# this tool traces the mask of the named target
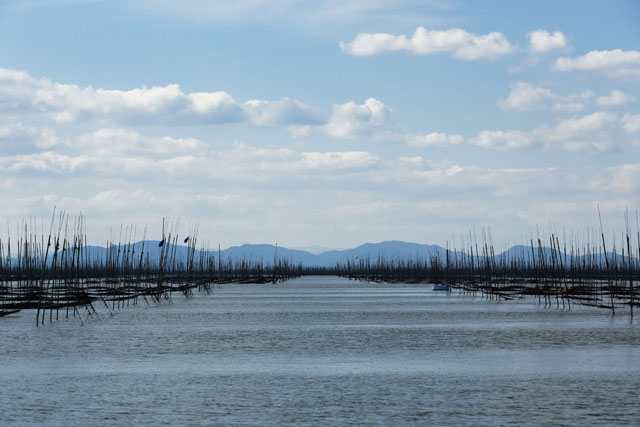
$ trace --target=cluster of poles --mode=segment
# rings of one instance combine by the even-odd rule
[[[272,263],[248,259],[223,259],[219,244],[217,251],[205,245],[198,246],[198,226],[190,224],[185,237],[179,235],[179,219],[163,219],[161,241],[147,241],[147,228],[143,231],[142,240],[137,242],[137,226],[120,227],[118,239],[109,238],[105,247],[88,246],[84,215],[71,218],[68,213],[53,213],[48,234],[32,220],[19,223],[14,239],[0,237],[0,317],[24,310],[34,310],[37,325],[72,316],[81,320],[100,316],[96,306],[111,314],[122,307],[140,303],[158,304],[178,293],[190,299],[195,290],[208,292],[224,283],[274,283],[307,274],[333,274],[361,280],[403,283],[414,282],[440,284],[463,293],[478,294],[498,300],[534,297],[543,305],[571,308],[573,303],[609,309],[614,315],[621,310],[628,311],[633,317],[634,307],[640,305],[640,229],[637,212],[635,237],[631,232],[625,211],[625,228],[618,239],[615,233],[607,240],[600,220],[600,232],[563,234],[562,241],[551,223],[548,236],[538,231],[514,250],[496,255],[490,228],[483,228],[479,240],[474,231],[460,236],[458,249],[455,239],[442,251],[425,258],[392,258],[366,256],[347,259],[332,268],[295,265],[292,260],[278,258],[277,245]]]
[[[179,219],[163,219],[162,233],[160,242],[146,241],[146,226],[141,241],[136,243],[137,226],[120,227],[119,240],[109,239],[104,249],[87,245],[86,223],[83,214],[72,218],[64,211],[57,215],[54,211],[48,234],[33,221],[24,221],[18,225],[17,237],[0,239],[0,317],[24,310],[34,310],[36,326],[63,318],[76,317],[81,321],[99,316],[99,311],[114,314],[119,308],[140,303],[158,304],[165,300],[171,301],[172,295],[178,293],[190,299],[195,290],[208,292],[224,283],[258,283],[277,282],[299,275],[300,267],[285,259],[279,259],[276,252],[272,263],[243,259],[239,260],[223,259],[219,244],[217,251],[205,245],[198,246],[198,225],[189,225],[187,236],[179,237]]]
[[[462,248],[456,249],[454,240],[452,249],[448,243],[443,254],[438,253],[423,259],[414,259],[371,257],[353,258],[340,263],[327,274],[336,274],[355,279],[372,281],[446,284],[449,289],[458,290],[462,293],[481,294],[491,299],[504,300],[533,297],[546,306],[555,306],[571,309],[571,303],[598,307],[610,310],[614,315],[622,309],[633,317],[634,310],[640,303],[640,228],[636,217],[636,230],[634,237],[629,229],[628,212],[625,216],[625,229],[617,239],[615,232],[608,245],[600,220],[600,233],[593,231],[585,234],[573,233],[567,238],[566,233],[562,240],[551,224],[548,237],[541,237],[539,231],[517,250],[496,255],[489,228],[483,229],[479,240],[474,232],[461,236]]]

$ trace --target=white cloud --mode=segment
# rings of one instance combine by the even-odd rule
[[[9,205],[7,212],[19,218],[26,212],[37,216],[49,214],[53,205],[87,213],[90,223],[89,235],[91,239],[101,238],[110,226],[125,223],[150,224],[149,236],[158,236],[157,224],[161,214],[179,216],[202,223],[202,240],[213,239],[223,242],[285,241],[304,231],[315,240],[331,232],[331,239],[339,239],[355,227],[354,236],[359,239],[367,229],[388,230],[388,234],[375,235],[372,239],[406,238],[401,233],[405,230],[409,239],[419,230],[430,236],[444,227],[443,238],[450,238],[450,232],[461,231],[453,220],[439,219],[438,213],[460,208],[466,211],[452,213],[453,218],[470,218],[465,224],[497,223],[510,228],[519,212],[527,212],[544,202],[562,200],[568,203],[597,200],[614,191],[619,199],[636,200],[639,180],[637,166],[629,165],[599,171],[595,167],[582,170],[521,167],[488,168],[472,164],[430,161],[420,157],[387,157],[364,151],[327,152],[286,148],[264,148],[240,144],[211,146],[195,139],[145,136],[119,129],[103,129],[75,139],[68,145],[53,147],[73,154],[62,154],[49,151],[28,155],[0,157],[0,202]],[[477,143],[491,139],[490,147],[522,146],[516,131],[504,132],[485,132]],[[599,176],[600,187],[589,184],[592,176]],[[335,219],[341,219],[344,226],[335,231]],[[115,148],[111,155],[102,154],[110,146]],[[154,144],[162,146],[155,151]],[[467,212],[473,206],[473,214]]]
[[[536,111],[545,110],[564,113],[580,111],[585,108],[585,103],[594,97],[594,93],[589,90],[565,96],[558,95],[549,89],[544,87],[536,86],[530,83],[524,82],[516,82],[511,84],[511,90],[507,98],[498,101],[498,106],[504,110],[529,111]]]
[[[288,179],[295,176],[295,181],[303,180],[307,172],[313,173],[313,180],[330,179],[332,175],[323,173],[366,169],[374,166],[379,162],[379,158],[364,151],[326,152],[299,152],[288,148],[274,149],[261,148],[242,144],[235,144],[231,149],[211,153],[205,159],[211,170],[211,165],[216,165],[218,170],[203,172],[207,175],[223,176],[237,180],[245,180],[250,183],[261,179],[266,181],[283,178]]]
[[[600,106],[605,107],[613,107],[620,106],[631,103],[635,102],[635,97],[631,95],[625,93],[619,90],[612,90],[608,96],[597,97],[596,103]]]
[[[293,138],[299,138],[308,136],[309,133],[311,129],[311,126],[307,125],[305,126],[290,126],[287,128]]]
[[[458,165],[452,165],[444,168],[436,168],[427,170],[423,170],[415,172],[418,176],[426,178],[433,184],[444,184],[448,182],[452,185],[455,181],[449,179],[464,172],[470,169],[469,167],[465,167]]]
[[[622,129],[630,133],[640,131],[640,115],[625,115],[618,122],[618,117],[614,113],[600,111],[594,113],[573,117],[558,121],[554,126],[542,125],[530,131],[512,130],[482,130],[475,137],[467,138],[460,135],[450,135],[442,133],[432,133],[424,135],[404,135],[408,145],[417,147],[444,146],[453,146],[461,144],[471,144],[485,149],[504,150],[513,150],[536,146],[540,148],[553,148],[553,143],[561,143],[567,151],[590,151],[605,152],[618,151],[627,144],[636,144],[620,133]],[[557,101],[558,97],[554,95],[551,98]]]
[[[559,96],[552,108],[554,111],[561,112],[577,112],[583,110],[588,102],[591,102],[595,95],[593,91],[587,90],[575,93],[564,96]]]
[[[571,71],[576,70],[601,72],[610,77],[640,77],[640,51],[615,49],[616,50],[598,50],[592,51],[582,56],[574,58],[558,58],[551,68],[556,71]]]
[[[592,185],[599,190],[618,193],[635,193],[637,196],[640,189],[640,163],[630,163],[606,168],[600,176],[596,176],[592,182]]]
[[[410,39],[405,35],[395,35],[384,33],[359,33],[354,40],[348,43],[340,42],[341,49],[346,53],[357,56],[366,56],[395,51],[407,51],[419,55],[443,52],[451,52],[454,57],[465,60],[494,59],[499,56],[512,53],[515,49],[502,33],[494,32],[484,35],[476,35],[459,28],[444,30],[428,30],[423,27],[418,27]]]
[[[485,130],[478,133],[478,135],[469,141],[481,147],[486,148],[501,150],[518,149],[530,146],[533,141],[531,135],[525,132],[517,130],[503,131],[489,131]]]
[[[547,132],[545,136],[553,140],[569,140],[579,138],[589,138],[594,136],[594,133],[602,130],[607,126],[615,122],[616,118],[614,114],[606,112],[598,112],[579,117],[575,117],[561,121]]]
[[[140,202],[143,199],[148,206],[154,206],[158,204],[158,199],[155,194],[147,190],[139,189],[129,189],[127,190],[114,189],[101,191],[88,199],[85,205],[90,209],[103,212],[108,211],[114,212],[121,214],[123,210],[135,210],[139,208]]]
[[[65,145],[67,142],[56,136],[52,130],[46,128],[42,129],[38,129],[20,124],[13,124],[15,125],[0,126],[0,154],[20,154],[49,149],[61,145]]]
[[[535,53],[542,53],[555,50],[566,50],[568,47],[568,43],[566,37],[562,32],[558,31],[551,33],[545,30],[537,30],[528,33],[527,37],[529,41],[529,50]]]
[[[11,111],[22,111],[28,109],[31,105],[30,97],[33,91],[31,87],[33,83],[33,79],[24,71],[18,71],[4,68],[0,68],[0,110]]]
[[[256,126],[303,126],[307,125],[318,124],[322,122],[317,111],[311,107],[297,100],[286,97],[279,100],[272,101],[262,100],[253,100],[247,101],[243,104],[243,108],[245,115],[250,123]]]
[[[308,106],[296,100],[288,98],[284,98],[276,101],[254,100],[246,101],[243,106],[246,113],[251,123],[258,126],[289,125],[307,125],[321,123],[315,110]]]
[[[636,132],[640,132],[640,114],[633,115],[629,114],[625,114],[621,120],[623,124],[623,128],[626,132],[631,133]]]
[[[0,157],[0,172],[16,173],[25,172],[40,172],[51,173],[55,175],[59,175],[73,172],[82,167],[87,166],[92,163],[92,159],[86,156],[72,156],[49,151],[45,152],[4,157]]]
[[[556,95],[549,89],[535,86],[532,84],[524,82],[516,82],[511,84],[511,90],[509,95],[506,99],[498,101],[498,105],[501,109],[508,110],[515,110],[524,111],[539,110],[548,108],[550,103],[556,99]]]
[[[207,147],[206,143],[194,138],[175,138],[167,136],[158,138],[153,138],[145,137],[132,130],[105,128],[94,132],[80,136],[73,142],[73,146],[80,152],[111,156],[117,155],[128,154],[161,155],[172,155],[190,153],[190,154],[203,152]]]
[[[574,113],[579,112],[585,109],[585,103],[581,100],[573,100],[566,99],[557,103],[552,106],[552,111],[562,113]],[[593,93],[589,91],[584,92],[583,100],[586,100],[591,97]]]
[[[564,144],[564,148],[568,151],[572,152],[587,151],[605,152],[616,151],[620,148],[615,144],[610,141],[604,140],[569,140]]]
[[[230,123],[246,121],[257,126],[318,124],[319,120],[314,109],[296,100],[285,98],[275,101],[251,100],[241,104],[225,91],[184,93],[176,83],[165,86],[144,87],[127,90],[108,90],[89,86],[84,88],[71,84],[56,83],[44,78],[33,78],[25,72],[6,69],[0,69],[0,112],[11,115],[27,113],[44,114],[58,122],[71,122],[90,119],[101,121],[109,121],[124,124],[144,124],[169,125]]]
[[[366,152],[303,152],[299,161],[300,166],[304,169],[329,170],[333,170],[356,169],[369,167],[377,163],[379,159]]]
[[[215,92],[199,92],[186,95],[189,101],[188,106],[188,110],[199,116],[205,117],[209,117],[215,122],[236,121],[240,119],[240,106],[228,93],[221,91]],[[182,94],[176,84],[174,89],[179,92],[175,97],[180,98]]]
[[[620,150],[625,142],[624,138],[620,136],[620,128],[615,124],[618,122],[615,114],[600,111],[595,113],[574,117],[560,121],[555,126],[541,126],[535,129],[532,133],[536,140],[548,147],[553,142],[562,143],[567,151],[577,152],[578,151],[586,151],[607,152]]]
[[[564,181],[563,174],[554,168],[487,168],[471,165],[454,165],[446,166],[412,172],[424,185],[423,190],[438,188],[452,200],[456,200],[454,195],[462,196],[462,200],[468,201],[480,195],[481,199],[489,199],[496,200],[503,197],[509,198],[515,195],[527,194],[531,196],[539,192],[543,194],[547,193],[553,182]],[[475,204],[485,205],[479,199]],[[495,210],[495,206],[488,208]]]
[[[424,163],[424,158],[420,156],[415,156],[413,157],[402,157],[398,159],[398,163],[403,167],[407,167],[416,168],[422,166]]]
[[[465,141],[461,135],[432,132],[432,133],[421,135],[411,135],[407,136],[407,143],[411,146],[422,148],[433,146],[443,146],[458,145]]]
[[[88,118],[109,119],[122,122],[144,122],[155,119],[158,123],[163,123],[197,119],[203,122],[216,122],[239,121],[242,116],[242,109],[231,96],[222,92],[184,94],[177,85],[158,86],[150,88],[143,87],[126,91],[98,89],[89,86],[85,88],[70,84],[55,83],[45,78],[36,79],[25,73],[17,74],[11,70],[0,70],[0,96],[4,101],[1,109],[11,114],[16,110],[16,106],[34,113],[45,113],[58,122],[67,122]]]
[[[61,177],[72,175],[81,176],[91,176],[91,180],[135,179],[136,185],[157,182],[166,179],[193,182],[193,176],[218,182],[222,180],[233,185],[260,185],[282,180],[298,182],[307,178],[317,182],[336,179],[336,173],[349,173],[376,167],[380,161],[378,157],[364,151],[326,152],[311,151],[300,152],[285,148],[273,149],[263,148],[236,143],[229,148],[215,151],[198,139],[165,137],[156,138],[146,137],[132,131],[120,129],[102,129],[95,132],[80,136],[67,147],[71,152],[66,154],[50,151],[20,155],[0,156],[0,173],[13,174],[29,177],[36,173]]]
[[[348,139],[354,139],[360,137],[380,137],[385,130],[386,124],[386,119],[390,111],[382,102],[374,98],[369,98],[362,104],[358,104],[352,101],[342,104],[333,104],[332,115],[328,123],[324,126],[324,130],[330,135],[334,137]]]

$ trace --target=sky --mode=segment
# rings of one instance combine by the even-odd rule
[[[0,0],[0,221],[10,236],[22,220],[47,230],[53,208],[85,216],[88,239],[98,244],[118,234],[121,226],[135,225],[138,239],[147,225],[147,238],[159,238],[163,216],[180,220],[181,234],[197,223],[201,240],[224,247],[246,243],[277,243],[289,247],[343,248],[387,240],[445,244],[474,229],[489,227],[496,244],[527,242],[536,227],[580,235],[598,226],[598,205],[607,230],[623,231],[626,208],[634,228],[640,197],[640,1],[571,1],[343,0],[339,1],[275,0],[158,0],[122,1],[60,0]]]

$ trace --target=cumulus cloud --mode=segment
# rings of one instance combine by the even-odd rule
[[[615,114],[600,111],[590,114],[574,117],[559,121],[555,126],[542,126],[535,129],[532,133],[538,141],[546,145],[553,143],[559,143],[563,144],[564,148],[569,151],[589,151],[606,152],[619,150],[624,139],[620,138],[620,130],[616,123],[618,122]]]
[[[635,144],[622,131],[630,132],[640,131],[640,115],[625,115],[620,119],[613,113],[602,111],[560,120],[556,124],[539,126],[530,131],[511,130],[507,131],[481,131],[475,138],[467,138],[466,142],[485,148],[507,150],[524,148],[534,146],[546,149],[552,148],[557,145],[561,145],[568,151],[590,151],[605,152],[618,151],[628,144]]]
[[[24,113],[43,114],[58,122],[72,122],[86,119],[90,119],[128,124],[208,124],[241,122],[245,121],[257,126],[318,124],[319,120],[314,109],[300,102],[289,98],[273,101],[255,100],[239,103],[229,94],[223,91],[184,93],[176,83],[165,86],[144,87],[127,90],[107,90],[90,86],[82,88],[76,85],[56,83],[44,78],[33,78],[27,72],[4,69],[0,69],[0,112],[11,115]]]
[[[558,31],[551,33],[546,30],[537,30],[528,33],[527,37],[529,41],[529,50],[534,53],[543,53],[556,50],[566,50],[568,47],[568,43],[566,37],[562,32]]]
[[[609,95],[600,97],[597,98],[596,102],[599,106],[606,107],[615,107],[624,105],[635,102],[635,97],[631,95],[625,93],[619,90],[612,90]]]
[[[585,55],[574,58],[558,58],[552,67],[552,70],[559,71],[574,71],[572,70],[601,72],[607,76],[615,78],[620,77],[640,77],[640,51],[615,49],[616,50],[596,50],[589,52]]]
[[[287,125],[299,125],[298,128],[305,125],[318,124],[321,122],[316,111],[310,107],[296,100],[289,98],[285,98],[276,101],[254,100],[246,101],[243,105],[250,122],[255,125],[260,126]]]
[[[627,144],[636,144],[630,140],[620,131],[624,130],[629,133],[640,131],[640,115],[632,115],[628,114],[619,119],[615,114],[603,111],[572,117],[560,120],[554,125],[542,125],[529,131],[515,130],[482,130],[474,137],[466,137],[435,132],[423,135],[406,135],[405,138],[408,145],[422,148],[436,146],[454,146],[462,144],[467,144],[491,150],[515,150],[533,147],[548,149],[560,143],[567,151],[588,151],[607,152],[619,150]]]
[[[560,95],[555,93],[547,87],[539,86],[526,82],[515,82],[511,84],[511,89],[507,98],[499,100],[497,104],[502,110],[527,111],[548,111],[564,113],[578,112],[583,110],[592,102],[601,107],[613,107],[620,106],[635,102],[635,96],[614,89],[608,95],[596,97],[592,91],[588,90],[576,93],[565,95]]]
[[[405,51],[420,55],[444,52],[450,52],[454,57],[465,60],[495,59],[499,56],[514,52],[515,48],[502,33],[494,32],[483,35],[476,35],[459,28],[444,30],[428,30],[423,27],[418,27],[410,39],[405,35],[394,35],[386,33],[359,33],[352,42],[340,42],[340,46],[343,51],[351,55],[360,56],[374,55],[387,52],[400,51]]]
[[[470,142],[484,148],[503,150],[518,149],[530,146],[533,141],[531,135],[525,132],[517,130],[503,131],[494,131],[482,130],[476,137],[471,139]]]
[[[607,126],[615,122],[617,117],[614,114],[606,112],[598,112],[564,120],[560,122],[546,133],[546,137],[555,140],[566,140],[589,137],[593,137],[595,132],[601,131]]]
[[[342,104],[334,104],[332,110],[332,115],[328,123],[324,126],[324,130],[330,135],[334,137],[346,139],[353,139],[361,137],[380,137],[385,130],[386,126],[386,122],[390,109],[380,101],[374,98],[368,98],[362,105],[352,101]]]
[[[640,114],[630,115],[632,114],[627,114],[622,117],[623,128],[626,132],[631,133],[636,132],[640,132]]]
[[[549,89],[544,87],[538,86],[525,82],[516,82],[511,84],[511,90],[507,98],[498,101],[498,106],[504,110],[527,111],[538,111],[545,110],[559,112],[575,112],[585,109],[585,103],[591,99],[595,94],[591,91],[585,91],[565,96],[558,95]]]
[[[411,146],[423,148],[434,146],[447,146],[458,145],[464,142],[464,137],[456,134],[449,134],[434,132],[422,135],[407,135],[407,143]]]
[[[536,86],[530,83],[522,82],[516,82],[511,84],[511,90],[509,96],[505,99],[498,101],[498,105],[501,109],[508,110],[515,110],[524,111],[539,110],[548,108],[549,104],[555,100],[556,96],[550,89]]]
[[[18,123],[12,125],[0,126],[0,154],[17,154],[28,153],[45,149],[50,149],[57,146],[66,144],[66,141],[60,138],[51,130],[46,128],[42,129],[38,129]]]

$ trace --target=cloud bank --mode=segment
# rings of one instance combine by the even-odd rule
[[[124,124],[153,124],[157,125],[212,124],[244,122],[257,126],[290,125],[306,125],[321,123],[318,113],[310,107],[296,100],[288,98],[273,101],[265,100],[250,100],[243,103],[237,101],[225,91],[184,93],[176,83],[165,86],[144,87],[127,90],[108,90],[89,86],[84,88],[71,84],[56,83],[44,78],[34,78],[26,72],[0,68],[0,112],[8,114],[43,114],[60,123],[68,123],[83,120],[107,121]]]

